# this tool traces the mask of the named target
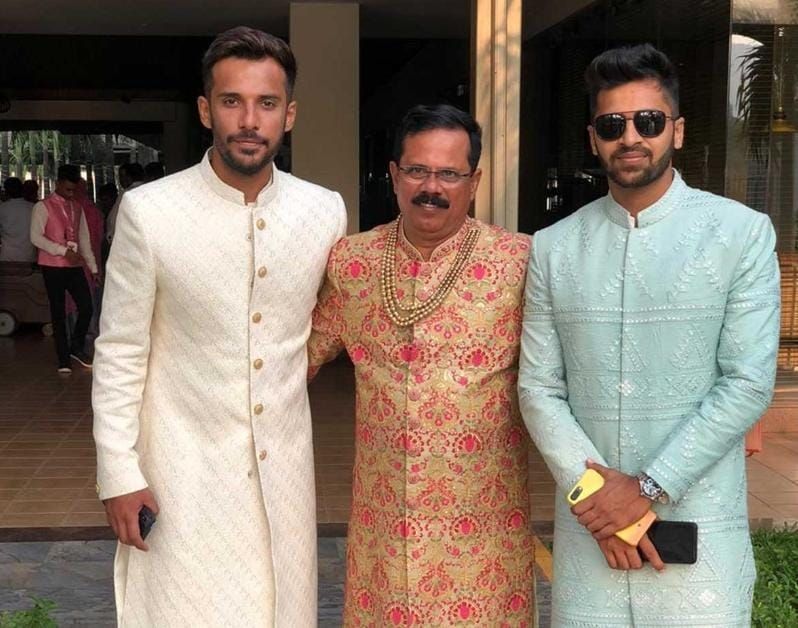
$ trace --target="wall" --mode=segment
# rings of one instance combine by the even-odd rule
[[[292,3],[290,18],[290,38],[299,68],[296,96],[298,104],[297,123],[291,139],[292,173],[340,192],[347,207],[350,233],[359,231],[359,16],[357,4],[344,4]]]

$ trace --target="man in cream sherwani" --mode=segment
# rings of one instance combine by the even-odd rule
[[[284,41],[241,26],[217,37],[203,58],[204,95],[199,100],[200,120],[213,132],[214,144],[199,165],[126,193],[119,215],[113,250],[109,260],[100,335],[96,345],[93,399],[98,460],[98,491],[120,543],[115,564],[116,603],[120,626],[271,626],[297,628],[316,625],[316,554],[314,482],[305,344],[310,332],[310,318],[331,246],[345,233],[346,214],[340,195],[278,171],[271,162],[296,115],[292,94],[296,71],[295,59]],[[138,533],[138,513],[143,504],[157,512],[157,521],[144,544]]]

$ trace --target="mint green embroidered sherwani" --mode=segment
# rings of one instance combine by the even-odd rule
[[[726,628],[749,626],[755,570],[748,533],[743,436],[770,403],[774,382],[779,329],[779,281],[774,232],[768,217],[729,200],[688,187],[676,171],[667,195],[639,214],[637,228],[611,196],[597,200],[534,236],[528,277],[519,381],[520,403],[527,427],[558,483],[554,547],[553,626],[694,626]],[[698,522],[698,562],[691,566],[669,565],[662,575],[646,564],[641,571],[612,571],[594,541],[570,513],[563,495],[583,473],[587,457],[631,475],[645,471],[666,490],[672,503],[653,507],[662,519]]]

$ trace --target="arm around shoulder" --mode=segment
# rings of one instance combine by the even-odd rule
[[[344,348],[344,342],[343,337],[345,329],[344,310],[344,298],[338,283],[337,270],[337,252],[340,248],[340,243],[333,247],[328,260],[324,282],[318,296],[317,302],[312,315],[312,329],[308,344],[309,378],[312,378],[323,364],[335,358]]]

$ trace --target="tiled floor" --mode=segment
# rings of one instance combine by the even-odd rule
[[[91,427],[90,393],[91,371],[76,368],[70,376],[58,376],[54,370],[51,340],[41,336],[37,329],[27,329],[13,338],[0,338],[0,527],[105,526],[104,510],[95,495],[95,463]],[[347,522],[351,499],[351,470],[354,453],[354,387],[352,371],[345,361],[325,366],[311,386],[316,466],[318,519],[320,524],[341,524]],[[547,521],[552,519],[554,484],[541,459],[530,454],[530,487],[535,496],[532,520]]]
[[[90,371],[76,369],[71,376],[59,376],[55,372],[51,339],[43,338],[36,328],[24,330],[13,338],[0,338],[0,527],[104,526],[106,522],[102,506],[96,498],[93,442],[91,436]],[[324,368],[310,387],[313,413],[319,524],[341,524],[347,521],[351,497],[351,466],[354,453],[353,439],[354,417],[353,380],[351,368],[343,361]],[[764,453],[749,461],[750,517],[767,525],[769,521],[798,520],[798,433],[767,436]],[[540,523],[553,519],[554,484],[540,456],[530,451],[530,489],[533,507],[532,519]],[[783,410],[795,395],[797,375],[780,378],[779,387],[784,390],[776,404]]]

